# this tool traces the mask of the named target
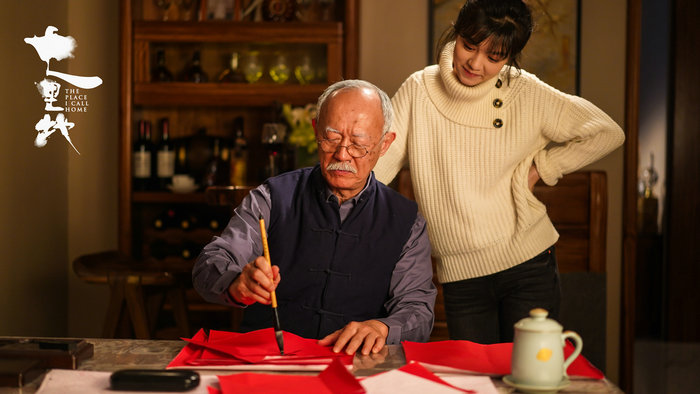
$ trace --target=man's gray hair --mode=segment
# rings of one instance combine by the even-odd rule
[[[317,111],[316,120],[318,123],[323,106],[328,98],[334,93],[341,90],[350,89],[357,89],[366,88],[374,90],[380,98],[384,122],[382,132],[382,136],[388,132],[391,128],[394,113],[390,98],[388,96],[385,92],[373,84],[367,81],[354,79],[355,80],[342,80],[331,85],[322,93],[317,102]]]

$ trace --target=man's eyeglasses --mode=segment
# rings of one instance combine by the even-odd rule
[[[321,150],[326,153],[335,153],[338,149],[343,147],[347,149],[348,154],[354,158],[361,158],[367,155],[369,152],[367,148],[361,145],[355,144],[344,145],[340,145],[341,139],[324,139],[319,141],[318,142]]]

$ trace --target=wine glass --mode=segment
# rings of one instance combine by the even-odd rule
[[[249,51],[247,62],[243,69],[244,75],[246,79],[249,83],[254,83],[258,81],[262,77],[263,67],[260,62],[259,57],[259,51]]]
[[[269,73],[274,82],[279,84],[283,84],[289,79],[290,73],[289,68],[286,63],[286,56],[278,52],[275,63],[270,67]]]
[[[315,77],[315,72],[311,65],[311,61],[309,55],[304,55],[300,64],[296,66],[294,70],[294,74],[299,83],[303,85],[311,82]]]
[[[162,20],[164,21],[168,20],[168,14],[167,12],[171,5],[172,0],[154,0],[154,4],[160,9],[161,9],[162,15]]]
[[[296,0],[296,9],[297,7],[296,15],[298,20],[302,22],[315,22],[318,17],[316,14],[316,0]]]
[[[335,4],[335,0],[319,0],[320,14],[320,20],[326,22],[334,20]]]
[[[195,0],[176,0],[176,5],[181,9],[182,13],[181,20],[189,21],[191,20],[192,8],[195,2]]]

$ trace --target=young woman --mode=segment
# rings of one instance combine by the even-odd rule
[[[545,207],[531,192],[540,177],[547,185],[555,185],[561,177],[603,157],[624,143],[624,132],[610,117],[588,101],[556,90],[519,67],[517,61],[533,29],[531,12],[521,0],[466,0],[453,27],[441,38],[438,63],[413,74],[402,85],[392,100],[396,116],[394,124],[396,140],[374,170],[378,179],[388,184],[406,163],[410,168],[416,200],[427,221],[434,256],[437,262],[437,278],[442,283],[450,338],[486,343],[507,342],[513,339],[513,325],[535,307],[546,308],[557,319],[560,299],[559,280],[554,245],[559,236],[546,213]]]

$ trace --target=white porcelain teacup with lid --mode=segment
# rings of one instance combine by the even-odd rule
[[[195,183],[195,179],[189,175],[181,174],[177,174],[172,177],[172,184],[174,188],[179,189],[185,189],[193,187]]]
[[[554,320],[547,318],[548,312],[541,308],[536,308],[530,311],[530,317],[522,319],[514,325],[515,332],[511,363],[511,374],[509,378],[516,384],[541,387],[554,387],[561,386],[563,381],[568,381],[566,370],[571,363],[581,352],[583,343],[581,337],[573,331],[562,332],[562,326]],[[575,351],[565,360],[563,348],[568,337],[575,342]]]

